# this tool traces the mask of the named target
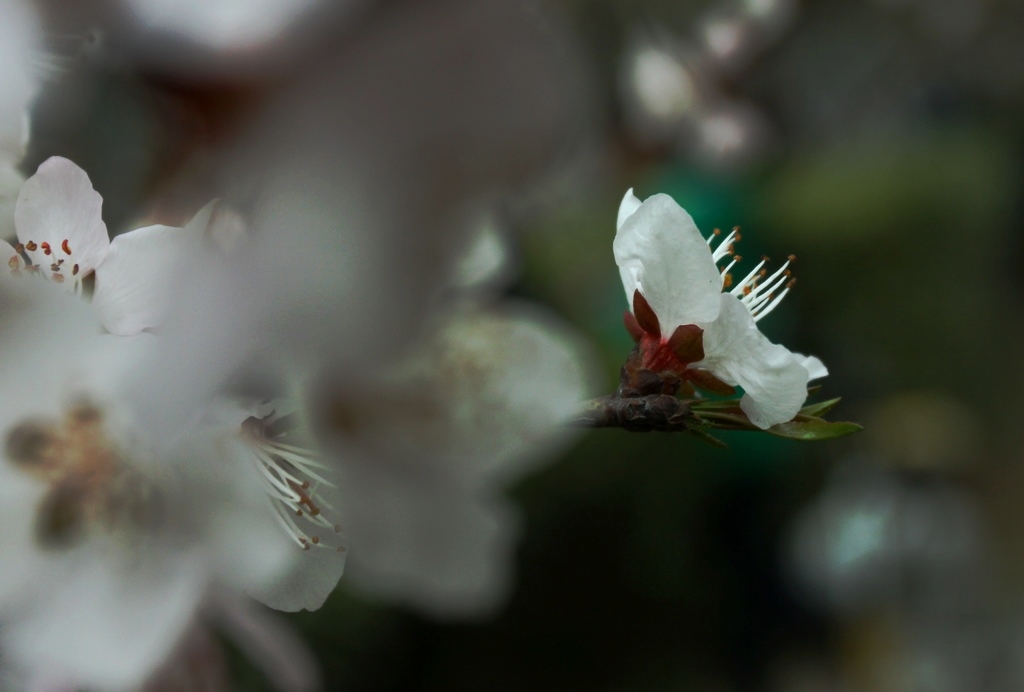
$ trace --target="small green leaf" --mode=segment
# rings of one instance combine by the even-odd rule
[[[799,415],[814,417],[820,417],[834,408],[838,404],[842,397],[837,397],[832,399],[825,401],[807,405],[800,410]]]
[[[766,431],[769,433],[781,437],[805,441],[830,439],[842,437],[861,431],[863,426],[850,422],[832,422],[816,419],[805,421],[792,421],[773,426]]]

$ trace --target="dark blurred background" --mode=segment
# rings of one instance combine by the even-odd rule
[[[832,417],[866,425],[857,437],[806,444],[744,433],[725,434],[726,451],[680,435],[590,431],[563,457],[510,491],[526,515],[517,588],[505,609],[485,623],[440,623],[339,588],[321,611],[293,616],[324,666],[328,688],[376,692],[407,690],[594,690],[939,691],[1024,689],[1024,473],[1022,433],[1022,174],[1024,147],[1024,6],[1014,0],[567,0],[546,5],[582,82],[573,106],[581,129],[552,150],[553,165],[534,178],[529,201],[502,199],[497,217],[514,242],[519,274],[511,292],[549,304],[597,346],[609,393],[632,342],[620,324],[625,303],[611,251],[618,201],[629,186],[641,197],[666,191],[692,213],[702,231],[740,225],[744,257],[796,255],[797,288],[761,326],[772,339],[821,358],[831,370],[818,397],[844,397]],[[137,200],[156,189],[181,194],[162,171],[201,166],[187,152],[217,143],[258,102],[267,82],[174,76],[125,60],[83,59],[53,81],[36,111],[28,171],[52,152],[69,156],[89,170],[105,199],[112,228],[140,214]],[[238,659],[239,689],[263,689],[257,673]],[[403,3],[383,3],[367,12],[376,17]],[[338,30],[338,43],[360,29]]]

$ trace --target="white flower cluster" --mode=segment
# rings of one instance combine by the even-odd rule
[[[379,181],[408,179],[404,154],[387,151],[371,162],[284,159],[262,190],[244,195],[248,208],[212,201],[183,226],[149,225],[111,237],[103,220],[103,201],[86,172],[65,157],[48,157],[26,181],[18,170],[28,136],[26,112],[37,89],[39,43],[29,5],[0,0],[0,231],[0,335],[0,675],[14,688],[128,690],[158,685],[212,625],[235,635],[269,667],[282,658],[294,667],[303,655],[261,655],[268,639],[293,652],[294,644],[248,604],[250,597],[283,611],[320,608],[347,567],[356,586],[441,616],[484,613],[500,604],[509,587],[517,516],[501,492],[506,484],[555,451],[567,438],[563,423],[587,392],[586,351],[571,332],[534,306],[495,299],[494,285],[505,272],[499,244],[456,265],[462,241],[439,234],[430,271],[386,273],[402,264],[412,243],[430,249],[429,231],[450,223],[475,189],[398,206],[423,215],[421,238],[383,192],[363,193]],[[272,44],[315,7],[313,2],[126,2],[118,31],[174,36],[230,63]],[[287,689],[307,689],[316,679],[308,670],[270,670],[273,683]],[[508,23],[469,3],[461,3],[466,34],[479,22]],[[504,182],[496,170],[467,167],[464,180]],[[523,150],[489,151],[489,163],[507,154],[521,167]],[[318,166],[352,166],[325,180]],[[424,19],[433,42],[451,39]],[[346,137],[361,119],[337,128]],[[326,188],[349,181],[352,190]]]

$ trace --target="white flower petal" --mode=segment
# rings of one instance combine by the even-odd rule
[[[93,304],[105,329],[113,334],[125,336],[137,334],[160,325],[172,286],[174,272],[189,251],[197,251],[198,236],[189,229],[156,225],[142,228],[117,236],[111,243],[105,260],[96,270],[96,283]]]
[[[320,608],[337,585],[344,571],[348,554],[348,542],[334,538],[343,550],[337,550],[338,546],[314,547],[304,550],[291,546],[297,553],[290,569],[282,576],[267,584],[247,589],[247,593],[269,607],[282,611],[293,612],[301,610],[315,611]],[[323,500],[325,495],[332,497],[341,495],[335,492],[327,493],[324,487],[318,490],[318,500]],[[340,503],[330,499],[331,504],[335,507],[340,507]]]
[[[5,653],[18,665],[26,669],[64,675],[78,686],[96,689],[127,689],[136,687],[162,662],[188,624],[205,587],[206,575],[201,562],[188,555],[137,555],[129,562],[126,555],[111,555],[88,545],[76,550],[77,555],[64,557],[60,574],[39,575],[53,589],[36,599],[21,612],[7,610],[3,638]]]
[[[344,526],[353,543],[345,580],[377,596],[401,600],[436,617],[471,617],[490,613],[502,603],[511,585],[513,545],[519,532],[516,518],[504,503],[474,489],[461,487],[456,479],[415,459],[378,457],[347,463],[345,481]]]
[[[564,423],[578,412],[579,402],[591,395],[592,369],[582,340],[564,325],[531,305],[507,301],[502,310],[472,312],[455,317],[441,331],[433,361],[424,364],[433,374],[450,431],[442,443],[421,448],[420,454],[439,456],[455,467],[462,467],[467,475],[476,475],[497,485],[508,483],[545,460],[576,436]]]
[[[639,289],[658,317],[663,335],[669,335],[680,325],[710,322],[718,316],[722,278],[709,249],[690,215],[669,196],[660,193],[645,200],[623,223],[616,235],[613,245],[614,254],[629,301],[632,305],[632,289]]]
[[[625,194],[620,204],[617,216],[616,230],[620,229],[624,223],[641,205],[641,201],[633,194],[633,188],[630,188]]]
[[[165,31],[181,35],[217,50],[236,50],[254,46],[274,39],[303,13],[319,4],[318,0],[125,0],[127,6],[145,30]]]
[[[705,358],[692,366],[706,369],[730,385],[743,387],[745,393],[741,401],[741,407],[753,424],[763,429],[792,419],[806,400],[809,372],[800,359],[783,346],[773,344],[758,330],[750,313],[737,297],[730,294],[721,294],[721,311],[716,321],[703,325]]]
[[[60,157],[51,157],[40,165],[35,175],[31,176],[23,185],[16,204],[15,221],[19,241],[27,245],[31,240],[38,248],[27,251],[31,261],[47,270],[52,263],[64,260],[63,274],[70,277],[74,265],[78,266],[78,277],[87,274],[98,266],[106,256],[110,243],[101,214],[102,198],[93,188],[87,173],[70,161]],[[42,247],[46,242],[52,250],[48,256]]]
[[[2,155],[0,155],[0,235],[7,237],[15,236],[15,211],[16,201],[25,178],[13,163],[7,163],[2,160]]]
[[[806,369],[809,375],[809,380],[819,379],[828,375],[828,370],[821,360],[814,356],[807,356],[797,353],[793,353],[794,358]]]

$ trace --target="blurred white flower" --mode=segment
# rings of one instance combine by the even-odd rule
[[[4,357],[0,418],[3,458],[0,468],[0,510],[5,531],[0,532],[0,616],[3,620],[2,646],[6,663],[30,679],[64,680],[82,688],[119,689],[137,686],[173,648],[214,584],[238,590],[270,584],[287,566],[292,554],[266,508],[263,492],[252,475],[225,461],[224,446],[237,438],[237,429],[204,423],[203,402],[193,402],[195,421],[172,440],[157,440],[136,418],[137,405],[123,385],[148,375],[138,368],[140,353],[152,345],[154,338],[123,339],[101,334],[99,323],[89,306],[46,283],[0,280],[0,332]]]
[[[625,291],[634,313],[630,330],[640,342],[645,366],[653,370],[671,370],[701,386],[705,371],[730,386],[743,386],[742,409],[756,426],[763,428],[791,420],[806,399],[808,380],[826,376],[827,370],[818,358],[804,356],[772,343],[757,329],[756,322],[769,314],[787,294],[792,283],[787,262],[768,277],[764,259],[741,281],[733,282],[729,271],[741,258],[736,257],[722,270],[717,262],[733,255],[733,243],[740,239],[736,229],[712,248],[717,233],[704,240],[690,215],[666,194],[655,195],[641,203],[630,189],[620,204],[613,250]]]
[[[245,48],[273,40],[304,12],[319,4],[319,0],[124,0],[125,5],[144,30],[159,30],[182,35],[190,39],[220,50]]]
[[[67,159],[52,157],[23,186],[17,209],[19,248],[4,244],[10,257],[8,265],[13,274],[46,276],[79,294],[83,279],[95,270],[96,285],[91,304],[103,329],[118,336],[134,336],[161,326],[163,310],[174,290],[174,275],[189,254],[226,252],[246,232],[241,217],[215,203],[205,206],[187,227],[149,226],[125,233],[110,242],[100,214],[102,201],[85,172]],[[317,609],[337,583],[344,566],[344,548],[339,538],[332,535],[321,545],[320,534],[340,533],[340,527],[325,518],[337,514],[325,496],[333,494],[333,484],[322,476],[332,474],[320,464],[307,435],[302,447],[295,446],[296,425],[281,420],[287,408],[289,422],[301,419],[293,400],[278,400],[267,406],[237,403],[234,397],[219,397],[212,400],[206,420],[237,434],[225,437],[222,450],[239,462],[242,471],[255,474],[271,500],[271,510],[287,536],[316,555],[298,559],[292,575],[253,594],[272,607],[286,610]],[[199,242],[205,235],[212,241],[206,249]]]
[[[512,583],[512,557],[519,528],[516,513],[503,496],[503,488],[556,453],[574,437],[565,424],[588,393],[589,375],[583,348],[571,332],[535,308],[513,303],[499,311],[468,308],[450,315],[404,364],[355,390],[334,416],[340,429],[337,459],[342,471],[342,522],[353,546],[347,577],[366,591],[404,601],[435,616],[468,616],[489,612],[503,603]]]

